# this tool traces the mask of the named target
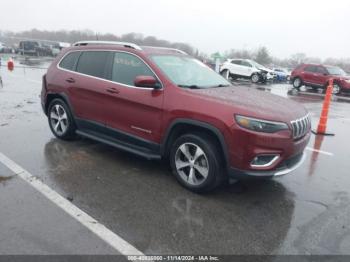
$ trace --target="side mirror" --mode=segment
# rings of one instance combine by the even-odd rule
[[[134,85],[137,87],[142,87],[147,88],[156,89],[160,88],[160,85],[159,85],[157,80],[152,76],[144,76],[140,75],[142,76],[137,76],[134,81]]]

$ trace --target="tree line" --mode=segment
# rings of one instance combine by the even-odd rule
[[[197,55],[197,50],[190,45],[185,43],[177,42],[170,42],[166,40],[156,38],[155,36],[145,36],[141,34],[137,33],[131,33],[120,35],[120,36],[108,33],[104,34],[96,33],[91,30],[66,30],[52,31],[32,29],[27,31],[17,32],[5,31],[7,32],[0,32],[0,38],[7,39],[6,43],[7,42],[14,43],[16,39],[20,38],[27,39],[38,39],[52,41],[73,43],[84,40],[91,40],[114,41],[131,42],[140,45],[147,45],[165,47],[180,49],[193,56]]]
[[[184,51],[190,55],[202,60],[213,62],[213,54],[208,54],[201,52],[196,48],[187,43],[177,42],[172,42],[158,38],[154,36],[145,36],[139,33],[132,33],[124,34],[119,36],[111,33],[97,33],[91,30],[63,30],[53,31],[32,29],[30,30],[20,32],[0,31],[0,40],[5,39],[12,44],[19,38],[40,39],[61,42],[73,43],[83,40],[93,40],[120,41],[131,42],[140,45],[146,45],[164,47],[176,48]],[[245,49],[231,49],[219,54],[223,60],[230,58],[252,59],[264,65],[272,67],[278,67],[293,68],[302,63],[321,63],[331,65],[339,66],[350,73],[350,58],[339,59],[335,58],[322,59],[313,57],[309,57],[303,53],[297,53],[292,55],[288,58],[281,59],[276,57],[271,56],[269,51],[264,45],[253,51]]]

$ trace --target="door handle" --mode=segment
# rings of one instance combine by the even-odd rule
[[[65,82],[71,83],[75,83],[75,79],[73,78],[69,78],[65,80],[67,81]]]
[[[119,94],[119,90],[115,88],[107,88],[106,91],[113,94]]]

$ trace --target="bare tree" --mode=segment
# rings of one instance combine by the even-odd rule
[[[293,54],[290,59],[290,64],[295,67],[298,66],[298,65],[306,62],[306,58],[307,58],[306,54],[302,53],[295,53],[297,54]]]
[[[265,65],[269,65],[272,61],[272,59],[267,48],[263,46],[264,47],[260,47],[256,52],[254,56],[256,61],[261,64]]]

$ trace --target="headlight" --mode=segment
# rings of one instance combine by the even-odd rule
[[[348,83],[350,83],[350,79],[348,79],[344,80]]]
[[[238,115],[235,115],[236,122],[242,127],[251,130],[259,132],[272,133],[283,130],[288,130],[289,128],[287,124],[282,122],[276,122],[257,119]]]

